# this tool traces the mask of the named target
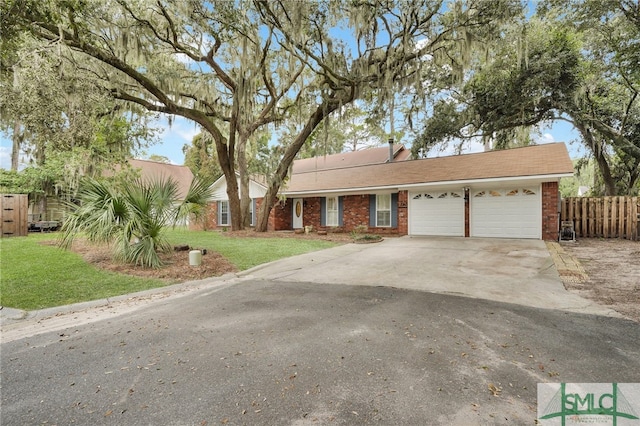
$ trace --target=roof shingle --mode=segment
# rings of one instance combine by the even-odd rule
[[[178,195],[182,200],[187,194],[193,179],[193,175],[190,169],[186,166],[182,166],[170,164],[148,160],[130,159],[129,163],[133,169],[140,169],[142,178],[146,180],[150,180],[164,178],[173,178],[178,184]]]
[[[304,159],[295,160],[292,167],[292,174],[304,173],[312,171],[346,168],[364,165],[379,164],[388,162],[389,156],[389,149],[387,145],[383,147],[369,148],[358,151],[348,152]],[[410,151],[405,148],[403,144],[395,144],[393,152],[394,157],[393,161],[404,161],[408,159],[410,155]]]
[[[312,170],[293,174],[287,187],[282,190],[282,194],[290,194],[312,192],[349,190],[357,188],[377,188],[419,184],[423,183],[427,184],[505,178],[513,178],[568,175],[573,173],[573,165],[569,157],[566,147],[563,143],[553,143],[503,150],[425,159],[324,170]]]

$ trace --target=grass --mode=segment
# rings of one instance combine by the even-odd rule
[[[291,238],[251,238],[229,237],[220,232],[189,231],[185,229],[167,229],[167,234],[172,244],[186,244],[196,248],[205,248],[219,253],[226,258],[240,270],[245,270],[258,265],[283,258],[335,246],[336,244],[328,241]]]
[[[159,287],[170,284],[161,280],[138,278],[100,270],[85,262],[79,254],[60,249],[54,245],[43,245],[39,242],[55,239],[55,234],[31,234],[26,237],[3,238],[0,242],[0,305],[28,310],[37,309],[102,298]]]
[[[32,310],[110,297],[165,286],[172,283],[163,280],[136,277],[100,270],[84,261],[80,255],[60,249],[54,245],[44,245],[40,242],[55,240],[56,234],[34,234],[24,237],[5,238],[0,240],[0,305],[27,310]],[[216,251],[224,256],[240,270],[245,270],[257,265],[282,258],[330,247],[335,244],[327,241],[286,238],[231,238],[217,232],[188,231],[184,229],[168,229],[167,234],[172,244],[187,244],[193,247]]]

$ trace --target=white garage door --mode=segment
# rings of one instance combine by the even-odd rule
[[[541,239],[541,206],[540,189],[536,187],[472,190],[470,196],[470,230],[471,236],[480,237],[525,238]]]
[[[410,202],[409,211],[409,235],[416,235],[449,236],[464,236],[464,195],[462,191],[442,191],[438,192],[431,192],[409,193]]]

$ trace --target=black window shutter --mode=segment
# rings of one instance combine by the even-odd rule
[[[398,227],[398,193],[393,193],[395,194],[391,194],[391,227],[395,227],[394,228]]]
[[[376,195],[374,194],[370,194],[369,197],[369,226],[371,227],[375,227],[376,225]]]
[[[321,204],[320,221],[321,226],[326,226],[326,199],[327,198],[323,197],[321,199]]]
[[[257,211],[256,213],[257,203],[255,198],[251,200],[252,204],[252,212],[251,225],[254,226],[255,226],[257,217]]]
[[[344,226],[343,215],[344,208],[343,205],[344,198],[345,197],[342,196],[338,197],[338,221],[339,226]]]

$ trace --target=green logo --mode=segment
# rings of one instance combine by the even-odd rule
[[[619,388],[618,383],[612,383],[610,393],[608,389],[603,392],[601,384],[583,384],[572,391],[567,391],[567,383],[561,383],[560,388],[554,395],[539,415],[539,420],[561,418],[561,425],[565,426],[568,418],[573,424],[590,423],[609,423],[617,426],[619,418],[634,420],[640,419],[631,404]],[[539,383],[538,394],[540,399],[540,387]],[[582,389],[591,388],[591,392]],[[608,416],[603,418],[594,416]],[[639,401],[633,401],[637,405]],[[542,403],[539,398],[538,404]]]

